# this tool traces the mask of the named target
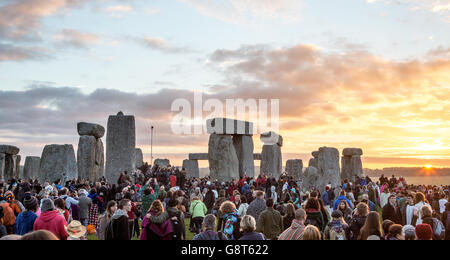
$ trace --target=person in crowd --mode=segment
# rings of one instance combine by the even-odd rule
[[[86,190],[84,189],[80,189],[79,194],[79,199],[78,197],[79,202],[80,212],[80,222],[86,227],[87,227],[89,219],[89,212],[91,205],[92,207],[92,202],[91,198],[88,197],[88,194]]]
[[[309,225],[308,224],[316,226],[322,233],[325,228],[326,224],[324,220],[323,215],[320,209],[320,205],[318,199],[314,197],[310,197],[312,198],[309,198],[305,206],[305,210],[307,214],[307,218],[305,224]]]
[[[0,240],[3,237],[7,236],[8,234],[6,227],[3,224],[3,219],[4,215],[3,211],[3,207],[0,206]]]
[[[43,199],[41,202],[41,213],[39,217],[35,220],[33,228],[34,231],[41,230],[47,230],[51,232],[60,240],[67,240],[68,235],[66,229],[67,224],[63,216],[61,216],[59,212],[55,207],[53,201],[50,199]]]
[[[426,202],[425,195],[421,192],[417,192],[414,199],[415,206],[414,215],[417,220],[416,219],[416,224],[421,224],[422,222],[422,217],[420,209],[425,205],[430,205]]]
[[[255,219],[251,216],[247,215],[242,218],[242,219],[240,223],[240,230],[243,234],[241,238],[238,240],[266,240],[266,238],[263,233],[255,232],[256,228],[256,223]]]
[[[394,224],[390,226],[389,231],[386,237],[386,240],[405,240],[405,237],[403,236],[402,229],[402,225],[398,224]]]
[[[257,192],[256,190],[256,199],[251,202],[247,210],[247,214],[253,216],[257,222],[261,213],[266,209],[266,202],[264,199],[265,193],[262,191],[258,190]]]
[[[54,203],[56,208],[60,214],[62,216],[63,216],[66,221],[66,223],[70,223],[69,219],[70,215],[68,210],[66,208],[66,204],[63,199],[59,198],[54,201]]]
[[[66,229],[68,236],[67,240],[86,240],[86,234],[87,230],[79,221],[75,220],[70,222]]]
[[[224,225],[223,232],[227,237],[230,240],[238,240],[242,235],[239,228],[240,228],[240,224],[241,218],[237,209],[236,210],[236,206],[233,202],[229,201],[225,201],[221,206],[220,210],[223,214],[223,221]]]
[[[247,202],[247,197],[243,195],[240,200],[241,202],[239,206],[236,207],[238,207],[238,211],[241,218],[242,217],[248,214],[247,213],[247,212],[249,205]]]
[[[131,202],[127,199],[123,199],[119,202],[117,211],[114,213],[106,227],[105,234],[105,240],[131,240],[130,236],[128,216],[128,211],[131,211]]]
[[[418,224],[415,229],[417,240],[432,240],[433,236],[433,232],[432,227],[428,224]]]
[[[34,241],[43,240],[61,240],[53,233],[47,230],[36,230],[38,231],[31,232],[26,234],[19,239],[22,240],[30,240]]]
[[[445,210],[442,215],[441,220],[442,222],[445,226],[445,235],[444,240],[450,240],[450,202],[447,202],[445,205]]]
[[[374,236],[378,237],[377,241],[378,240],[381,240],[383,236],[383,232],[382,227],[380,223],[380,217],[378,213],[379,212],[369,212],[367,216],[364,224],[359,231],[358,240],[368,240],[369,237],[372,237],[372,241]]]
[[[228,240],[226,236],[220,231],[216,232],[214,231],[216,227],[216,217],[211,214],[207,214],[203,220],[202,226],[204,231],[194,236],[193,240]]]
[[[257,227],[256,231],[263,233],[266,238],[270,240],[277,240],[279,235],[282,233],[283,225],[282,217],[280,213],[273,208],[274,202],[272,198],[268,198],[266,202],[266,209],[260,215],[257,222]]]
[[[349,225],[350,230],[351,234],[350,236],[350,240],[358,240],[360,236],[360,232],[361,228],[365,225],[367,217],[369,213],[369,208],[367,204],[363,203],[359,203],[356,207],[356,210]]]
[[[397,203],[397,199],[395,195],[390,195],[386,204],[383,208],[382,212],[382,216],[383,220],[390,220],[396,224],[401,224],[402,222],[401,211]]]
[[[36,212],[38,208],[38,202],[37,198],[33,196],[28,194],[24,199],[24,203],[25,211],[22,212],[17,216],[15,224],[15,234],[20,235],[24,235],[28,233],[33,231],[34,224],[37,218]]]
[[[218,199],[216,201],[212,211],[213,215],[217,216],[218,222],[217,227],[217,231],[222,230],[223,217],[223,213],[220,211],[220,207],[224,201],[225,202],[227,200],[226,197],[226,192],[223,188],[222,190],[220,190]]]
[[[353,205],[350,200],[346,197],[346,193],[343,189],[339,194],[339,196],[335,201],[333,205],[333,210],[335,210],[337,209],[340,202],[340,201],[345,200],[350,208],[351,209],[353,209]]]
[[[164,208],[162,202],[159,200],[155,200],[152,204],[142,223],[143,230],[141,236],[140,240],[171,240],[172,238],[173,229],[171,221],[168,213]]]
[[[203,219],[207,213],[207,208],[205,204],[201,201],[199,197],[194,197],[191,203],[189,211],[192,217],[192,221],[194,226],[194,231],[197,235],[201,230],[201,226],[203,221]]]
[[[301,208],[295,211],[295,218],[292,222],[291,226],[287,229],[279,236],[279,240],[302,240],[303,235],[305,227],[305,223],[307,215],[305,210]]]
[[[416,240],[415,227],[411,225],[404,225],[402,228],[402,234],[404,238],[404,240]]]
[[[336,210],[334,211],[333,211],[331,216],[332,218],[331,222],[326,226],[324,233],[327,240],[348,240],[350,237],[350,229],[348,225],[344,220],[344,216],[340,210]]]
[[[295,208],[294,204],[290,203],[288,203],[286,207],[286,213],[283,217],[283,231],[290,227],[292,223],[292,222],[295,218]]]
[[[343,218],[346,223],[349,225],[352,219],[352,211],[348,205],[347,201],[343,200],[341,200],[337,209],[338,210],[343,214]]]
[[[312,225],[307,225],[305,228],[302,238],[302,240],[321,240],[321,233],[319,229],[316,226]]]
[[[109,222],[114,214],[117,210],[117,203],[113,200],[112,200],[108,202],[105,212],[100,216],[99,221],[99,227],[97,231],[97,234],[98,240],[105,240],[106,238],[105,239],[106,228]]]

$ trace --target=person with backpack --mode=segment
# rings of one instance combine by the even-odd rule
[[[360,203],[356,206],[356,210],[354,214],[352,219],[349,224],[350,232],[351,230],[350,240],[358,240],[358,239],[360,235],[360,231],[365,224],[366,222],[367,217],[369,213],[369,208],[367,204],[365,203]]]
[[[422,224],[423,223],[428,224],[432,227],[433,233],[433,240],[440,240],[444,238],[445,234],[444,226],[442,222],[438,219],[432,216],[433,212],[432,208],[428,205],[425,205],[421,207]]]
[[[50,199],[43,199],[41,202],[42,206],[41,207],[41,212],[40,216],[36,219],[34,223],[33,230],[35,231],[43,229],[52,232],[58,239],[63,240],[67,240],[68,235],[66,231],[66,227],[67,225],[66,221],[63,216],[62,217],[57,209],[56,211],[53,201]]]
[[[167,206],[167,212],[171,220],[172,226],[173,231],[172,240],[185,240],[186,236],[185,223],[185,217],[183,213],[177,209],[178,203],[178,201],[173,197],[168,201]]]
[[[237,209],[236,210],[236,206],[233,202],[229,201],[225,201],[221,206],[220,210],[223,214],[223,221],[224,223],[223,232],[227,237],[230,240],[237,240],[243,235],[240,231],[240,224],[241,218]]]
[[[193,240],[228,240],[227,238],[221,231],[215,232],[214,231],[216,227],[216,218],[213,214],[209,214],[207,215],[206,215],[203,221],[202,226],[204,231],[194,236]]]
[[[332,219],[330,223],[326,226],[324,233],[325,233],[325,238],[329,240],[348,240],[350,237],[350,231],[349,227],[347,223],[345,223],[342,212],[339,210],[334,210],[331,215]]]
[[[256,231],[263,233],[266,238],[270,240],[277,240],[279,235],[283,232],[283,222],[281,214],[273,208],[274,202],[272,198],[268,198],[266,202],[266,209],[261,213],[257,222],[257,227]]]

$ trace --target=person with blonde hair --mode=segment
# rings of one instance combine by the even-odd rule
[[[238,240],[266,240],[265,236],[261,233],[257,232],[255,232],[256,228],[256,221],[252,216],[248,215],[247,215],[242,218],[242,219],[240,223],[240,231],[243,232],[243,236]]]
[[[321,240],[321,234],[319,230],[316,226],[312,225],[307,225],[303,233],[302,240]]]

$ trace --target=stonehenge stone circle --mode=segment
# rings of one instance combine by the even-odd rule
[[[232,136],[228,135],[211,134],[209,140],[208,150],[209,160],[210,176],[212,180],[217,180],[221,182],[235,180],[239,179],[239,163],[236,152],[235,147],[233,143]]]
[[[206,123],[207,127],[207,134],[236,135],[253,135],[253,123],[244,121],[224,118],[214,118],[212,119],[208,119]]]
[[[255,173],[254,160],[254,153],[253,155],[254,146],[252,137],[247,135],[234,135],[232,140],[234,145],[239,164],[239,176],[242,177],[246,174],[247,177],[254,177]]]
[[[103,126],[96,124],[81,122],[77,124],[77,126],[78,134],[81,136],[85,135],[89,136],[93,136],[98,139],[103,137],[105,133],[105,129]]]
[[[289,176],[293,176],[295,180],[297,180],[302,177],[303,167],[303,161],[300,159],[295,159],[293,160],[287,160],[286,165],[286,171],[288,175]]]
[[[99,179],[104,176],[105,172],[105,159],[104,146],[102,141],[100,138],[96,140],[96,146],[95,159],[94,172],[94,176],[96,176],[96,179]]]
[[[20,152],[20,148],[10,145],[0,145],[0,161],[1,159],[0,166],[0,179],[2,179],[6,181],[13,178],[18,179],[20,176],[20,166],[21,156],[17,154]]]
[[[197,160],[193,160],[185,159],[184,161],[183,159],[182,169],[183,167],[186,171],[186,177],[189,178],[199,178],[199,169],[198,162]]]
[[[65,181],[78,178],[77,164],[74,150],[73,146],[68,144],[64,145],[58,145],[54,144],[52,145],[46,145],[42,153],[40,166],[39,173],[39,180],[42,184],[46,181],[53,182],[59,179],[65,184]]]
[[[341,175],[341,179],[342,181],[347,180],[353,182],[355,182],[357,176],[362,177],[363,172],[362,165],[361,156],[363,153],[362,149],[358,148],[347,148],[343,149],[343,155],[341,159],[341,168],[342,166]]]
[[[154,165],[157,165],[162,167],[166,167],[170,165],[170,160],[168,159],[158,159],[160,158],[154,160]]]
[[[130,174],[134,172],[136,168],[136,155],[135,151],[136,145],[135,120],[134,116],[129,115],[125,116],[121,111],[115,116],[113,115],[109,116],[107,127],[106,146],[106,159],[105,176],[108,182],[112,183],[116,183],[120,175],[120,173],[126,171]]]
[[[25,162],[23,172],[23,178],[27,179],[31,179],[31,178],[35,179],[38,178],[39,174],[40,164],[40,157],[28,156],[25,158]]]
[[[136,168],[138,168],[142,166],[143,166],[144,162],[143,161],[143,153],[141,149],[140,148],[136,148]]]
[[[272,131],[268,132],[266,132],[261,134],[260,139],[264,144],[271,145],[276,144],[281,147],[283,146],[283,140],[282,136]]]
[[[341,183],[340,171],[339,156],[339,152],[336,148],[326,147],[319,148],[318,163],[318,168],[319,172],[322,177],[322,183],[317,187],[322,193],[324,190],[326,185],[330,184],[332,188],[333,187],[339,187]]]
[[[314,187],[317,188],[317,184],[320,183],[321,183],[321,179],[322,177],[319,172],[319,171],[316,167],[312,166],[310,166],[306,168],[302,176],[302,188],[304,192],[309,191]]]

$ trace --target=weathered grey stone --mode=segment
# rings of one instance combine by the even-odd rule
[[[253,155],[254,159],[255,160],[261,160],[262,158],[261,154],[255,154]]]
[[[212,180],[225,181],[237,180],[239,177],[239,163],[231,135],[223,135],[211,134],[209,140],[208,150],[209,160],[210,176]]]
[[[281,176],[282,170],[282,160],[281,147],[276,144],[274,145],[263,145],[261,156],[262,157],[261,159],[260,172],[268,176],[271,175],[275,178],[277,179]]]
[[[191,153],[188,155],[189,159],[190,160],[208,160],[208,153]]]
[[[154,160],[154,165],[157,165],[162,167],[166,167],[170,165],[170,160],[168,159],[158,159],[160,158]]]
[[[308,166],[312,166],[313,167],[318,168],[318,159],[316,158],[311,158],[309,161]]]
[[[322,178],[322,182],[318,187],[320,191],[324,190],[326,185],[330,184],[332,188],[333,187],[339,187],[341,183],[340,169],[339,160],[339,152],[336,148],[326,147],[322,147],[319,149],[318,164],[318,169]]]
[[[42,184],[46,181],[53,182],[59,179],[64,183],[68,180],[70,180],[78,178],[78,174],[77,165],[75,154],[73,146],[68,144],[64,145],[58,145],[55,144],[51,145],[46,145],[42,153],[39,174],[39,180]]]
[[[350,163],[351,163],[351,156],[342,156],[341,159],[341,181],[347,180],[349,181],[353,181],[352,178],[352,171]]]
[[[136,168],[135,164],[136,160],[135,145],[136,145],[135,122],[134,116],[125,116],[120,112],[115,116],[110,116],[108,120],[106,143],[106,159],[105,176],[108,182],[112,183],[116,183],[120,175],[120,173],[126,171],[130,174],[134,172]]]
[[[351,157],[350,163],[352,170],[352,176],[354,177],[353,181],[357,180],[356,179],[356,177],[360,177],[361,179],[363,172],[361,157],[359,155],[355,155]]]
[[[314,151],[313,150],[312,155],[314,158],[318,158],[319,154],[319,151]]]
[[[94,172],[95,159],[96,149],[96,138],[93,136],[84,135],[80,136],[78,146],[77,157],[78,173],[78,177],[84,180],[89,180],[93,181],[96,180]]]
[[[2,182],[6,181],[5,178],[5,173],[4,175],[5,171],[6,159],[6,154],[2,153],[0,153],[0,182]]]
[[[101,138],[103,137],[105,133],[105,129],[103,126],[96,124],[81,122],[80,121],[77,125],[78,134],[81,136],[86,135],[90,136],[94,136],[96,138]]]
[[[27,156],[25,159],[25,162],[23,172],[23,178],[26,179],[36,179],[39,175],[40,161],[40,157]]]
[[[136,168],[138,168],[142,166],[144,164],[143,159],[143,153],[141,149],[140,148],[136,148]]]
[[[244,121],[224,118],[215,118],[211,119],[208,119],[206,123],[207,127],[207,134],[226,134],[233,135],[237,134],[242,135],[253,135],[253,123]]]
[[[356,155],[360,156],[364,153],[363,152],[361,148],[346,148],[344,149],[343,150],[343,156],[352,156]]]
[[[186,177],[189,178],[199,178],[199,170],[198,161],[196,160],[191,160],[185,159],[187,160],[183,160],[182,169],[183,167],[186,171]]]
[[[272,145],[276,144],[280,146],[283,146],[283,140],[282,136],[275,132],[271,131],[260,134],[260,138],[261,142],[266,145]]]
[[[321,183],[321,179],[322,177],[318,169],[312,166],[310,166],[306,168],[304,173],[302,176],[302,188],[304,192],[310,191],[313,187],[316,188],[318,188],[318,184]]]
[[[21,176],[19,176],[20,172],[20,165],[19,167],[20,161],[20,157],[21,156],[17,155],[6,154],[5,159],[4,176],[5,180],[17,179]]]
[[[9,145],[0,145],[0,153],[6,154],[9,155],[17,155],[19,153],[20,149],[17,147]]]
[[[255,173],[254,160],[253,153],[254,147],[253,140],[251,136],[243,135],[233,135],[233,143],[235,147],[236,152],[239,163],[239,176],[242,177],[246,174],[247,177],[254,177]]]
[[[105,166],[104,157],[105,159],[104,150],[104,146],[102,141],[100,138],[96,140],[95,160],[94,171],[95,180],[98,180],[104,176],[105,168],[104,164]]]
[[[303,169],[303,161],[300,159],[293,159],[291,160],[287,160],[286,165],[286,171],[288,175],[289,176],[293,176],[295,180],[297,180],[301,178]]]
[[[15,168],[15,175],[17,179],[24,177],[22,176],[21,175],[21,169],[20,165],[21,159],[21,155],[16,155]]]

